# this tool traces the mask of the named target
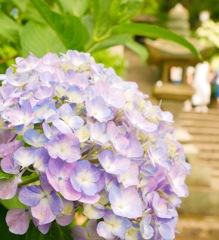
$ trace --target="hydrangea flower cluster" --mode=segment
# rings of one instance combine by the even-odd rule
[[[81,210],[88,220],[86,227],[75,226],[72,231],[73,239],[118,239],[135,240],[140,239],[169,240],[174,239],[178,217],[176,209],[181,203],[181,197],[188,196],[188,191],[185,181],[186,176],[190,171],[190,165],[186,162],[182,147],[173,134],[173,117],[171,113],[163,111],[159,106],[153,106],[146,95],[139,91],[136,83],[125,81],[115,74],[114,69],[105,69],[102,64],[97,64],[89,54],[70,50],[60,56],[50,52],[40,59],[31,54],[26,58],[17,58],[14,68],[9,68],[5,74],[1,75],[2,83],[0,90],[0,114],[1,118],[0,143],[0,169],[7,177],[0,180],[0,199],[10,199],[17,195],[20,202],[25,205],[25,209],[12,209],[7,212],[6,221],[11,232],[18,234],[24,234],[27,230],[31,220],[42,233],[47,233],[52,222],[56,221],[61,226],[70,225],[76,211]]]

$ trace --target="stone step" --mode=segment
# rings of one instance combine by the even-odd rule
[[[217,120],[219,117],[219,111],[218,114],[213,114],[207,113],[201,114],[203,113],[190,113],[184,114],[186,113],[181,113],[178,115],[178,119],[181,120],[195,120],[202,121],[217,122]]]
[[[196,127],[188,126],[190,127],[186,127],[186,128],[191,135],[197,135],[195,134],[201,135],[205,135],[209,137],[209,138],[213,135],[217,135],[219,139],[219,128],[215,128],[203,127],[198,127],[194,126]]]
[[[200,151],[200,155],[199,155],[201,160],[208,159],[208,161],[218,161],[219,163],[219,153],[217,152],[206,152]]]
[[[219,129],[219,122],[218,120],[214,122],[215,121],[211,121],[210,123],[207,121],[203,121],[203,120],[201,121],[189,119],[180,119],[180,121],[181,125],[187,128],[188,127],[205,127]]]
[[[197,112],[193,109],[190,111],[184,111],[182,108],[181,114],[187,115],[191,114],[202,115],[218,115],[219,113],[219,109],[217,108],[209,108],[207,113]]]
[[[200,134],[195,134],[197,135],[192,135],[192,142],[196,144],[199,143],[215,143],[213,144],[219,143],[219,137],[218,135],[214,135],[212,136]]]
[[[205,216],[195,216],[197,217],[190,215],[179,215],[179,220],[177,226],[177,230],[180,232],[176,236],[175,240],[191,240],[195,239],[200,240],[218,240],[219,238],[219,217]]]
[[[182,214],[187,214],[196,216],[200,215],[209,216],[219,216],[219,191],[217,191],[208,187],[189,186],[189,197],[185,198],[182,203],[181,207],[178,211]]]
[[[211,143],[196,143],[195,146],[202,151],[206,151],[217,152],[219,153],[219,144]]]

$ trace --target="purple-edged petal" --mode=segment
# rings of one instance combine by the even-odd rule
[[[20,166],[17,164],[16,163],[14,160],[12,156],[8,156],[4,157],[1,161],[1,166],[2,170],[6,173],[13,174],[18,174],[19,172]]]
[[[132,186],[137,186],[139,183],[139,168],[137,164],[138,163],[132,162],[131,161],[129,168],[124,172],[117,177],[118,181],[118,182],[122,183],[125,188]]]
[[[24,138],[25,142],[32,146],[37,148],[38,147],[43,147],[44,145],[48,140],[45,136],[44,134],[41,134],[35,130],[31,129],[28,129],[24,134]]]
[[[114,186],[110,189],[109,194],[109,198],[112,208],[113,211],[116,215],[129,218],[137,218],[142,216],[143,207],[141,199],[136,188],[132,187],[127,188],[123,189],[119,189],[118,187]]]
[[[85,228],[80,226],[74,226],[72,230],[72,235],[75,240],[88,240],[89,238],[88,234]]]
[[[6,222],[9,228],[10,232],[14,233],[15,234],[21,234],[19,235],[25,234],[29,227],[29,223],[30,219],[29,217],[29,213],[27,210],[23,209],[19,209],[15,208],[8,211],[6,217]]]
[[[8,179],[0,179],[0,199],[10,199],[14,197],[17,192],[18,182],[19,184],[20,178],[16,176],[14,176]]]
[[[75,164],[63,162],[61,159],[50,159],[48,168],[46,172],[47,176],[49,182],[56,191],[61,193],[65,199],[66,198],[67,200],[71,200],[73,201],[77,200],[81,197],[81,193],[75,190],[72,186],[70,182],[70,177],[76,166]]]
[[[123,173],[129,168],[130,164],[130,159],[120,156],[114,156],[113,152],[110,150],[104,150],[99,154],[98,158],[100,163],[106,172],[113,174],[121,174]]]
[[[58,135],[50,140],[45,146],[46,150],[47,149],[50,156],[55,159],[56,158],[60,158],[68,162],[74,162],[81,158],[81,153],[79,145],[79,141],[77,137],[72,133],[73,134],[62,134]]]
[[[22,146],[22,142],[17,140],[3,144],[0,144],[0,158],[2,158],[8,155],[13,154],[16,150]]]
[[[90,219],[99,219],[103,217],[105,213],[105,210],[106,208],[100,204],[96,203],[98,204],[84,204],[84,212],[83,210],[84,215]]]
[[[141,220],[140,227],[141,233],[143,238],[146,239],[150,239],[152,238],[154,234],[154,230],[152,226],[151,225],[151,215],[149,214],[147,215]]]
[[[42,198],[39,203],[39,204],[33,207],[31,207],[31,210],[32,216],[38,220],[40,225],[45,224],[51,223],[56,217],[56,216],[51,209],[51,207],[50,203],[47,198]]]
[[[13,156],[16,163],[22,167],[23,167],[23,168],[28,166],[34,163],[35,162],[34,153],[35,149],[33,148],[23,147],[21,147],[15,151]]]
[[[33,185],[35,186],[25,186],[20,189],[19,196],[19,200],[24,204],[31,207],[35,206],[39,203],[41,199],[44,195],[43,191],[42,190],[39,186]]]
[[[74,215],[74,205],[72,201],[68,201],[64,199],[62,199],[63,203],[63,209],[62,211],[56,218],[57,223],[62,226],[65,226],[71,223],[73,219]]]

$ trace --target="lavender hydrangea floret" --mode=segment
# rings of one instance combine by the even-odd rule
[[[81,211],[88,220],[86,227],[74,226],[72,232],[73,239],[125,239],[129,240],[156,239],[174,239],[178,217],[177,209],[181,203],[181,197],[188,197],[188,189],[185,183],[185,178],[190,172],[190,166],[186,161],[182,146],[177,140],[173,132],[173,117],[171,113],[162,111],[160,106],[155,106],[148,100],[148,96],[139,91],[136,83],[125,81],[115,74],[114,70],[110,68],[106,69],[102,64],[97,64],[90,54],[71,50],[59,57],[54,53],[49,53],[39,59],[31,53],[27,58],[17,58],[15,65],[7,70],[5,75],[1,75],[2,84],[0,92],[0,170],[3,176],[0,180],[0,199],[5,200],[11,199],[16,195],[26,209],[15,208],[8,211],[6,221],[10,231],[16,234],[25,234],[28,229],[30,221],[44,234],[48,232],[53,221],[62,226],[71,225],[77,211]]]

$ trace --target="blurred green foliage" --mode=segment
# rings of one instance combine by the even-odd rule
[[[184,39],[164,29],[156,28],[148,24],[137,24],[131,22],[132,17],[141,12],[144,1],[140,0],[67,0],[0,0],[0,44],[1,42],[0,55],[1,71],[11,64],[11,59],[18,55],[25,57],[31,52],[37,56],[40,57],[49,52],[65,52],[69,49],[73,49],[92,53],[106,49],[112,46],[121,45],[127,46],[140,55],[144,61],[147,56],[147,49],[132,39],[134,35],[141,35],[147,37],[155,38],[159,37],[178,42],[191,50],[194,54],[198,55],[196,49]],[[150,0],[151,7],[146,9],[157,9],[157,5]]]

